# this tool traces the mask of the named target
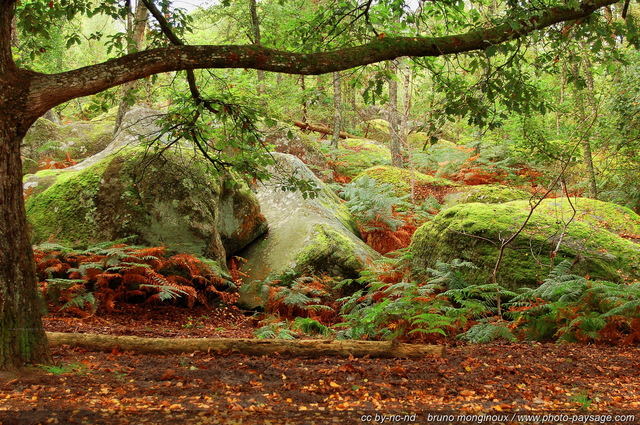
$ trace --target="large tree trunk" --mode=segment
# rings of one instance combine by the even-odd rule
[[[20,113],[20,108],[12,102],[4,102],[0,101],[0,370],[16,369],[30,363],[46,363],[51,360],[48,344],[41,320],[41,300],[37,292],[36,278],[32,247],[29,242],[22,184],[22,165],[20,155],[20,144],[26,128],[16,128],[19,121],[16,115]],[[0,99],[6,98],[7,90],[0,90]],[[7,88],[6,81],[1,81],[3,87]]]
[[[34,120],[26,117],[29,81],[27,76],[18,72],[11,54],[11,32],[14,2],[0,1],[0,370],[16,369],[28,363],[46,363],[51,360],[49,348],[41,320],[40,300],[37,291],[36,278],[32,247],[29,242],[22,186],[22,164],[20,154],[20,145],[27,130]]]

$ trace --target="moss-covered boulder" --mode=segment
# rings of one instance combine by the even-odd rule
[[[340,141],[339,148],[335,154],[335,168],[338,173],[350,178],[354,178],[363,171],[374,166],[381,165],[390,165],[391,161],[391,156],[389,148],[373,140],[359,139],[345,139]]]
[[[188,252],[214,259],[224,265],[227,255],[237,252],[266,230],[266,223],[254,196],[245,184],[228,176],[222,179],[210,171],[201,159],[187,158],[166,152],[161,160],[150,158],[142,148],[131,147],[123,150],[81,170],[59,173],[47,189],[28,198],[26,204],[28,218],[31,225],[33,243],[39,243],[46,240],[54,240],[67,245],[86,245],[136,235],[139,243],[146,245],[164,245],[175,251]]]
[[[300,191],[282,191],[275,178],[269,182],[261,183],[255,190],[261,209],[269,225],[269,231],[267,235],[253,243],[240,255],[247,260],[242,270],[249,275],[244,279],[245,284],[266,279],[278,279],[283,275],[299,275],[308,273],[327,274],[334,276],[356,277],[361,269],[380,256],[359,238],[357,227],[347,208],[337,196],[327,187],[297,158],[291,155],[275,153],[277,176],[281,178],[291,175],[310,181],[319,188],[317,197],[305,199]],[[254,307],[259,303],[255,294],[245,290],[241,300],[245,307]]]
[[[479,202],[480,203],[494,204],[503,203],[519,200],[525,200],[531,198],[531,193],[518,189],[500,185],[479,185],[475,186],[460,186],[455,192],[447,194],[444,199],[444,206],[449,207],[458,204]]]
[[[389,122],[383,119],[372,119],[364,122],[358,126],[359,132],[363,134],[365,138],[377,141],[386,144],[390,142],[390,126]]]
[[[67,156],[75,161],[79,161],[103,150],[113,139],[114,121],[107,119],[73,123],[62,125],[41,117],[32,125],[24,139],[22,149],[24,167],[23,173],[32,173],[37,171],[40,162],[45,159],[62,164],[67,161]]]
[[[557,264],[566,259],[574,261],[573,272],[594,278],[620,282],[628,278],[640,278],[640,246],[622,237],[626,234],[637,234],[640,229],[640,217],[629,209],[613,204],[585,198],[577,198],[570,203],[565,199],[546,199],[533,214],[530,221],[523,231],[504,251],[504,257],[498,275],[498,281],[506,287],[513,288],[538,285],[548,274],[552,263]],[[473,262],[479,269],[467,271],[466,279],[471,283],[488,283],[497,259],[500,245],[519,229],[529,213],[529,201],[514,201],[502,204],[469,203],[457,205],[443,211],[431,222],[420,227],[413,236],[411,247],[415,266],[419,268],[435,266],[437,260],[448,262],[456,258]],[[558,254],[552,259],[552,253],[559,246]],[[574,205],[577,213],[571,221]]]
[[[399,197],[411,194],[411,184],[413,176],[415,187],[416,200],[420,201],[432,196],[441,201],[446,194],[458,188],[461,184],[442,178],[436,177],[416,171],[412,173],[411,170],[389,166],[376,166],[367,169],[357,176],[355,180],[364,176],[370,177],[383,184],[387,184],[393,187],[395,195]]]
[[[274,151],[293,155],[301,159],[317,175],[322,171],[327,169],[327,157],[321,149],[321,145],[318,140],[306,134],[296,127],[282,124],[276,128],[271,128],[266,131],[266,143],[273,145]]]

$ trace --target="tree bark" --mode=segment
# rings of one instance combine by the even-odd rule
[[[257,4],[256,0],[249,0],[250,9],[251,23],[252,27],[253,39],[252,41],[254,45],[261,45],[261,35],[258,16],[257,11]],[[257,70],[257,76],[258,84],[257,91],[259,95],[263,95],[265,92],[264,80],[265,78],[263,70]]]
[[[133,17],[133,21],[128,29],[131,36],[131,43],[128,50],[131,53],[141,51],[143,47],[145,31],[147,26],[148,18],[148,10],[142,1],[138,0]],[[137,80],[125,84],[123,87],[123,91],[124,95],[122,100],[119,105],[114,128],[114,134],[118,132],[124,117],[131,107],[130,103],[130,99],[137,85]]]
[[[243,354],[263,356],[263,355],[284,354],[313,357],[338,356],[400,358],[434,356],[443,357],[444,350],[443,346],[406,344],[389,341],[314,340],[252,339],[220,338],[200,338],[180,339],[158,338],[144,338],[133,336],[119,336],[88,334],[76,334],[48,332],[47,336],[52,347],[67,345],[86,348],[99,351],[134,351],[140,353],[184,353],[200,351],[205,352],[232,352]]]
[[[18,73],[6,50],[10,42],[10,37],[3,37],[9,33],[4,31],[0,36],[0,57],[5,60],[0,62],[0,143],[0,370],[9,370],[16,369],[27,363],[45,363],[51,360],[50,354],[41,319],[42,306],[37,291],[35,267],[32,248],[28,236],[26,214],[24,204],[22,181],[22,165],[20,153],[20,145],[27,130],[36,118],[26,120],[22,113],[26,106],[28,82]],[[0,23],[10,26],[11,16],[0,14]]]
[[[393,60],[391,63],[389,68],[392,75],[388,78],[389,100],[389,124],[390,140],[391,162],[392,166],[400,168],[404,168],[404,162],[402,152],[402,138],[400,132],[400,118],[398,110],[398,102],[397,97],[398,93],[397,74],[398,66],[397,61]]]
[[[332,136],[331,144],[336,150],[338,147],[338,145],[342,128],[342,107],[341,84],[341,77],[339,72],[333,73],[334,103],[334,120],[333,124],[334,126]]]

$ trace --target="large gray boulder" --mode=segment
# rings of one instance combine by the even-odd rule
[[[24,186],[31,185],[32,194],[26,201],[28,218],[31,225],[33,243],[52,240],[71,245],[86,245],[136,235],[139,243],[146,245],[164,245],[176,251],[191,253],[216,260],[224,270],[227,256],[237,252],[266,231],[266,222],[260,211],[255,196],[244,182],[231,174],[221,176],[215,173],[201,157],[167,151],[160,157],[156,157],[138,144],[140,132],[147,137],[157,137],[157,128],[149,122],[142,124],[142,116],[133,112],[134,121],[114,141],[106,150],[77,165],[63,170],[46,170],[28,178]]]
[[[277,280],[284,275],[321,274],[345,277],[357,277],[359,272],[380,256],[360,239],[356,223],[342,201],[310,171],[300,159],[288,154],[274,153],[276,177],[286,177],[292,175],[311,182],[318,188],[318,197],[305,199],[300,191],[283,191],[276,179],[258,184],[255,190],[261,210],[269,225],[268,234],[250,245],[241,255],[247,260],[242,271],[249,275],[243,279],[245,283],[267,280]],[[256,302],[252,294],[245,294],[242,299],[247,307]]]

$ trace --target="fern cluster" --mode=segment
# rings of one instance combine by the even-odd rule
[[[527,339],[546,340],[560,340],[586,342],[631,343],[640,340],[640,283],[620,284],[604,281],[592,281],[586,278],[568,273],[572,264],[565,260],[554,268],[542,285],[535,289],[525,289],[511,301],[510,315],[517,324],[517,328]]]
[[[358,224],[363,240],[374,249],[383,254],[406,247],[410,244],[411,237],[416,228],[411,222],[409,213],[402,215],[397,211],[407,211],[412,209],[407,201],[408,196],[399,197],[395,195],[391,185],[378,182],[367,175],[360,177],[344,187],[339,194],[347,201],[347,206]]]
[[[117,244],[103,244],[80,251],[75,251],[59,245],[43,244],[34,250],[37,274],[42,294],[54,305],[61,305],[61,309],[88,310],[95,313],[99,307],[108,312],[113,310],[117,302],[145,303],[161,303],[170,302],[191,307],[197,302],[205,304],[218,299],[226,303],[234,303],[238,296],[233,283],[217,275],[210,267],[194,256],[187,254],[168,256],[164,247],[147,248]]]

